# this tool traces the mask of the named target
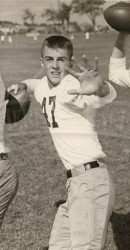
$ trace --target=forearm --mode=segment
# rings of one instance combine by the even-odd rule
[[[124,33],[119,33],[116,40],[115,45],[112,52],[112,57],[115,58],[121,58],[125,57],[126,53],[126,47],[128,34]]]
[[[98,99],[97,104],[97,108],[99,108],[109,103],[110,103],[115,99],[117,95],[116,96],[116,92],[114,88],[109,82],[105,82],[104,87],[104,91],[106,91],[105,94],[107,95],[97,96],[97,101]]]
[[[111,103],[116,97],[116,92],[112,85],[108,82],[106,82],[105,81],[104,86],[102,90],[105,91],[105,95],[104,92],[101,96],[101,94],[99,95],[95,94],[94,96],[94,94],[88,99],[87,100],[87,105],[95,109],[98,109],[106,105],[107,104]]]
[[[23,90],[21,89],[27,89],[28,87],[26,83],[25,82],[21,82],[19,85],[19,89]]]

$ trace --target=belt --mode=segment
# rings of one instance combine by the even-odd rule
[[[0,160],[7,160],[8,158],[8,154],[6,153],[0,153]]]
[[[96,161],[92,161],[94,162],[87,163],[77,166],[72,169],[67,171],[67,178],[71,178],[72,177],[77,176],[84,173],[85,171],[95,168],[99,167],[99,163]]]

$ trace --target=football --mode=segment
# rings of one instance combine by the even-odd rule
[[[5,121],[6,124],[10,124],[18,122],[22,119],[24,118],[24,117],[27,113],[29,109],[31,101],[30,95],[28,93],[26,89],[19,89],[18,93],[16,94],[14,94],[12,90],[11,92],[6,91],[5,96],[5,100],[9,100],[8,101],[6,108],[6,112]]]
[[[125,32],[130,33],[130,2],[119,2],[107,8],[104,12],[104,17],[107,22],[111,27],[117,31],[121,32]]]

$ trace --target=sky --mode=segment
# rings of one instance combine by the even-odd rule
[[[24,22],[23,21],[22,17],[24,9],[28,8],[34,13],[36,13],[36,17],[35,20],[38,24],[39,23],[43,22],[43,18],[42,20],[41,15],[44,9],[47,8],[55,8],[58,6],[58,2],[60,1],[65,3],[69,3],[72,1],[70,0],[0,0],[0,20],[3,21],[3,20],[15,22],[20,23]],[[109,0],[106,0],[105,8],[110,5],[118,1],[118,0],[113,1]],[[98,19],[99,23],[100,23],[104,22],[103,18]],[[80,17],[79,19],[80,23],[84,17]],[[72,21],[75,17],[73,15]]]

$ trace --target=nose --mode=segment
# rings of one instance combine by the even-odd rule
[[[59,68],[58,63],[55,59],[53,62],[52,68],[54,69],[58,69]]]

